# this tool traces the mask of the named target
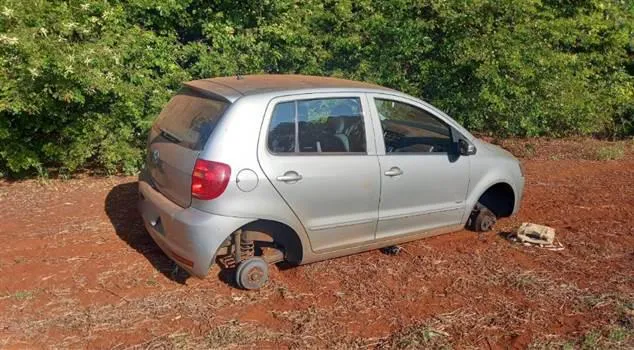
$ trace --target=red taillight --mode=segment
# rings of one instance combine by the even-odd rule
[[[222,163],[198,159],[197,159],[193,170],[192,177],[191,191],[193,197],[204,200],[210,200],[219,197],[225,190],[229,181],[231,173],[231,169],[229,165]]]

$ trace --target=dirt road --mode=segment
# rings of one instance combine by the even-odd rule
[[[145,232],[135,207],[137,193],[134,177],[84,177],[68,180],[0,182],[0,348],[162,348],[289,347],[384,348],[401,347],[549,348],[566,345],[613,348],[634,348],[634,157],[629,149],[621,160],[590,160],[572,143],[538,141],[530,147],[523,143],[506,145],[526,157],[527,187],[519,216],[499,222],[495,231],[481,235],[465,231],[405,244],[405,252],[393,257],[375,251],[290,269],[273,271],[272,281],[262,291],[248,292],[233,288],[216,269],[205,281],[187,277],[160,251]],[[504,239],[504,234],[524,220],[552,226],[566,249],[558,252],[514,245]],[[589,148],[605,146],[591,142]]]

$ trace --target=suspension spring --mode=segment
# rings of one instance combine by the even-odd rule
[[[240,245],[240,254],[242,259],[245,259],[254,256],[255,252],[255,246],[253,241],[249,240],[241,240]]]

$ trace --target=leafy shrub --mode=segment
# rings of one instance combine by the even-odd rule
[[[70,2],[20,1],[9,3],[2,9],[0,43],[0,87],[0,164],[13,173],[51,165],[70,172],[88,164],[109,171],[132,171],[137,168],[145,135],[152,118],[182,80],[190,78],[180,64],[181,46],[173,35],[158,35],[133,23],[128,23],[123,6],[101,2],[82,4]]]
[[[182,81],[213,76],[254,73],[295,73],[336,76],[375,82],[424,98],[449,113],[468,128],[498,136],[634,135],[634,7],[629,1],[508,0],[455,2],[438,0],[348,1],[317,0],[219,1],[187,0],[72,0],[61,2],[30,0],[5,0],[0,6],[0,173],[16,175],[46,172],[50,167],[68,173],[87,166],[110,172],[134,172],[140,165],[147,131],[154,117]]]

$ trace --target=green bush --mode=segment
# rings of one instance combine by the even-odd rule
[[[173,34],[160,35],[128,20],[124,6],[98,1],[82,4],[75,2],[15,1],[0,7],[0,56],[2,60],[0,64],[0,166],[15,174],[36,169],[43,173],[50,165],[62,171],[71,171],[90,165],[109,172],[122,171],[130,172],[138,167],[145,135],[152,119],[182,80],[190,79],[181,65],[182,46]]]
[[[160,109],[182,81],[213,76],[254,73],[295,73],[336,76],[375,82],[419,96],[440,107],[472,130],[500,136],[634,135],[634,5],[631,1],[569,0],[500,0],[448,1],[442,0],[320,1],[272,0],[265,1],[141,0],[95,0],[73,1],[5,0],[0,3],[0,173],[18,176],[54,170],[68,173],[88,167],[109,172],[133,172],[140,166],[147,130]]]

